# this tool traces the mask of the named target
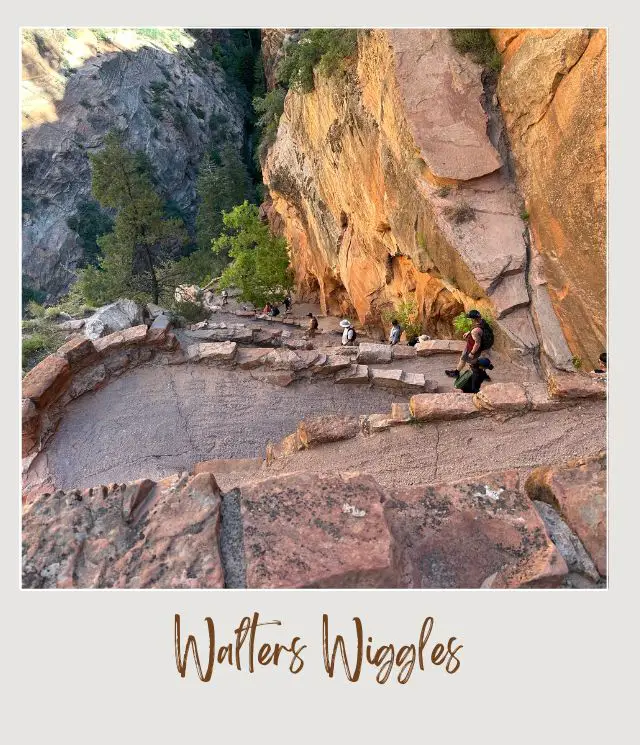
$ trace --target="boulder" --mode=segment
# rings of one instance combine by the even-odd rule
[[[474,403],[480,408],[493,412],[517,412],[524,413],[528,408],[529,404],[524,387],[523,385],[516,383],[491,383],[483,386],[479,392],[473,396]]]
[[[366,429],[371,433],[379,432],[389,430],[392,425],[392,422],[388,414],[377,413],[369,415],[366,420]]]
[[[382,364],[391,362],[392,356],[392,348],[390,345],[370,343],[363,343],[358,346],[357,361],[360,364]]]
[[[259,367],[264,364],[265,359],[271,350],[268,348],[241,348],[237,350],[236,358],[236,362],[239,367],[243,369],[253,369]]]
[[[96,390],[104,381],[107,377],[107,370],[103,364],[94,365],[74,375],[68,390],[68,394],[72,400],[89,391]]]
[[[143,343],[146,339],[148,331],[146,324],[142,324],[137,326],[113,333],[105,337],[98,339],[94,342],[94,346],[98,353],[103,357],[110,354],[119,349]]]
[[[310,341],[302,339],[287,339],[282,339],[282,346],[289,349],[298,350],[296,349],[305,350],[309,350],[313,349],[313,343]]]
[[[181,285],[175,288],[174,297],[177,302],[186,302],[195,303],[199,302],[202,294],[201,289],[195,285],[187,286],[189,285]]]
[[[411,359],[417,357],[417,349],[413,346],[396,345],[392,347],[392,360],[398,360]]]
[[[402,380],[403,376],[403,371],[400,369],[370,369],[370,379],[373,386],[392,389],[402,389],[404,385]]]
[[[71,375],[71,369],[67,360],[54,354],[48,356],[26,374],[22,381],[22,397],[31,399],[38,409],[45,408],[60,395],[68,386]]]
[[[533,501],[534,505],[545,525],[547,533],[560,552],[567,564],[569,572],[580,574],[586,577],[594,583],[599,582],[600,577],[592,560],[579,539],[563,520],[558,512],[549,504],[539,501]]]
[[[296,431],[276,443],[269,442],[266,447],[266,462],[267,466],[272,465],[278,459],[286,457],[302,449],[303,446]]]
[[[412,418],[411,412],[409,404],[404,402],[398,403],[392,403],[391,413],[389,419],[392,426],[402,424],[406,424],[411,422]]]
[[[354,437],[360,432],[360,426],[359,417],[351,416],[329,415],[301,421],[297,427],[298,438],[303,447],[308,448],[324,443],[347,439]]]
[[[269,370],[262,368],[259,369],[251,370],[251,377],[257,380],[281,387],[286,387],[292,383],[296,378],[295,373],[283,370]]]
[[[85,325],[85,319],[74,319],[66,321],[59,324],[59,326],[62,330],[70,332],[76,332],[81,330]]]
[[[170,316],[170,312],[160,306],[149,302],[146,306],[147,313],[151,319],[155,319],[158,317],[163,315],[168,317]]]
[[[393,557],[392,539],[385,520],[381,502],[382,490],[370,476],[355,474],[342,476],[295,473],[240,486],[241,526],[247,589],[281,588],[368,588],[397,586]]]
[[[385,514],[396,544],[401,586],[417,588],[478,588],[484,586],[507,588],[534,586],[551,587],[559,584],[567,572],[567,565],[546,532],[543,522],[527,497],[520,489],[519,476],[515,470],[487,474],[474,479],[455,483],[412,487],[388,492],[384,505]]]
[[[422,342],[418,342],[415,347],[417,356],[429,356],[435,354],[451,353],[458,355],[462,353],[466,345],[466,341],[453,340],[433,339]]]
[[[72,371],[88,363],[92,359],[97,357],[97,352],[92,341],[82,336],[78,336],[68,341],[54,353],[67,361]]]
[[[576,372],[574,373],[566,373],[558,371],[550,372],[547,381],[549,394],[553,399],[606,398],[606,382],[594,379],[587,375]]]
[[[226,341],[224,342],[203,342],[189,345],[186,350],[187,360],[191,362],[207,361],[213,362],[222,361],[220,362],[231,361],[234,359],[237,350],[237,346],[236,342]]]
[[[22,583],[24,588],[220,588],[225,585],[218,544],[220,521],[220,492],[211,473],[203,473],[192,477],[171,477],[156,484],[147,480],[112,487],[100,486],[89,489],[40,495],[24,507],[22,527],[23,558]]]
[[[550,504],[558,510],[571,529],[575,532],[593,560],[600,575],[605,576],[607,571],[606,562],[606,455],[602,453],[595,457],[573,461],[561,465],[538,468],[531,472],[524,486],[530,498]]]
[[[349,366],[336,374],[335,383],[369,383],[369,369],[367,365],[349,364]]]
[[[336,354],[355,357],[358,353],[359,347],[357,346],[350,346],[346,345],[334,348],[330,350],[332,354]]]
[[[339,355],[327,355],[322,365],[318,367],[317,372],[322,375],[326,375],[331,376],[351,367],[349,360],[343,356]]]
[[[108,335],[143,323],[143,308],[133,300],[121,299],[96,311],[93,315],[85,320],[84,331],[87,338],[94,340]]]
[[[274,370],[284,370],[294,372],[308,368],[316,362],[320,356],[319,352],[302,350],[296,351],[280,348],[271,351],[265,358],[265,364]]]
[[[162,313],[155,317],[149,329],[156,329],[169,330],[172,325],[172,316]]]
[[[477,416],[481,413],[474,404],[472,396],[457,391],[449,393],[427,393],[412,396],[409,403],[412,416],[418,421],[426,421],[459,419]]]

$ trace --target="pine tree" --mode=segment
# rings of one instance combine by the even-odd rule
[[[213,240],[219,236],[223,227],[222,212],[231,210],[234,206],[252,198],[252,186],[248,171],[237,149],[228,142],[222,147],[217,165],[213,156],[205,156],[200,171],[196,188],[200,202],[196,219],[196,229],[197,243],[199,248],[209,251]]]
[[[102,206],[117,210],[112,231],[97,240],[102,253],[97,267],[89,267],[79,272],[79,286],[89,304],[109,302],[121,296],[144,298],[150,296],[157,304],[161,293],[166,289],[159,279],[157,269],[160,264],[165,265],[169,253],[186,242],[187,236],[181,220],[165,218],[164,204],[151,183],[148,164],[139,154],[128,151],[123,145],[119,133],[111,132],[105,139],[105,149],[90,157],[92,168],[92,193]]]

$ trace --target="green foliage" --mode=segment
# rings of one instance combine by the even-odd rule
[[[280,119],[284,109],[284,103],[286,95],[286,91],[281,87],[277,87],[261,97],[254,97],[253,102],[254,110],[258,116],[256,124],[260,131],[260,138],[257,150],[257,158],[259,162],[265,157],[269,147],[275,140]]]
[[[228,77],[244,87],[248,92],[252,89],[255,75],[254,70],[256,50],[259,44],[259,31],[252,29],[230,29],[227,38],[223,44],[218,42],[213,45],[211,55],[213,60],[219,62]]]
[[[573,356],[572,359],[572,363],[574,367],[576,370],[580,370],[582,367],[582,362],[581,358],[577,356]]]
[[[197,323],[209,317],[209,312],[202,303],[189,301],[174,301],[171,306],[173,311],[179,316],[183,318],[189,324]]]
[[[182,39],[183,35],[181,29],[175,28],[137,28],[136,31],[138,35],[157,43],[167,47],[173,47]]]
[[[234,146],[228,143],[223,146],[219,156],[219,164],[215,163],[214,156],[206,156],[201,166],[196,186],[199,203],[196,219],[196,237],[198,248],[209,250],[213,240],[219,236],[223,227],[222,213],[230,210],[235,206],[253,197],[251,181],[245,164]]]
[[[164,286],[157,269],[173,253],[186,242],[187,237],[181,220],[165,218],[163,201],[154,189],[148,171],[148,161],[124,148],[119,135],[112,132],[105,139],[105,149],[90,157],[92,168],[92,193],[102,206],[117,210],[112,231],[98,238],[97,242],[102,253],[97,266],[89,266],[78,271],[78,288],[87,304],[101,305],[123,297],[158,303],[161,294],[169,289]],[[168,278],[170,272],[163,272]]]
[[[29,301],[26,307],[27,314],[32,318],[45,318],[45,310],[44,306],[34,301]]]
[[[493,71],[497,72],[501,69],[502,61],[489,32],[487,29],[452,29],[450,32],[454,46],[460,52],[468,55],[477,63]]]
[[[470,331],[473,327],[474,323],[473,319],[467,318],[466,313],[462,312],[452,320],[455,331],[461,334],[461,335]],[[493,318],[488,312],[481,312],[482,317],[489,325],[493,325]]]
[[[417,244],[420,249],[425,250],[427,249],[427,240],[425,234],[418,232],[416,235],[416,240]]]
[[[381,315],[384,322],[388,324],[394,319],[398,321],[404,332],[407,341],[418,337],[422,332],[422,324],[419,319],[418,307],[414,295],[407,299],[403,299],[394,310],[388,309],[383,311]]]
[[[286,86],[304,92],[311,92],[314,88],[314,69],[317,69],[319,73],[328,77],[341,74],[345,71],[348,59],[357,51],[357,29],[311,29],[302,34],[298,40],[290,43],[285,47],[284,56],[278,67],[277,74],[278,80]]]
[[[101,210],[99,204],[92,200],[86,200],[79,203],[77,212],[67,220],[67,226],[77,234],[83,249],[83,256],[79,267],[97,263],[100,250],[97,241],[100,236],[110,231],[114,225],[111,218]]]
[[[46,295],[42,291],[32,288],[23,278],[22,283],[22,305],[25,309],[30,301],[34,301],[40,304],[44,301]]]
[[[54,319],[64,313],[74,317],[83,317],[96,310],[95,306],[87,305],[84,300],[79,288],[76,283],[71,289],[67,295],[60,299],[56,305],[47,307],[45,311],[45,318]]]
[[[258,307],[268,302],[280,301],[283,295],[293,288],[293,278],[289,263],[289,258],[285,239],[273,235],[267,226],[260,221],[258,208],[246,201],[223,215],[224,233],[214,241],[212,248],[215,254],[228,256],[232,263],[224,269],[219,287],[237,287],[241,293],[241,299],[252,303]]]
[[[64,341],[65,335],[52,321],[42,318],[22,322],[22,370],[23,374],[40,362],[45,357],[59,348]]]
[[[520,216],[523,221],[528,221],[529,219],[529,212],[524,208],[523,208],[520,213]]]

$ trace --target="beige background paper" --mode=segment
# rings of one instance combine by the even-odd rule
[[[637,170],[638,37],[636,20],[611,2],[457,3],[368,3],[324,2],[311,4],[262,2],[175,4],[169,9],[114,0],[98,8],[84,3],[32,3],[11,5],[2,34],[2,253],[1,318],[3,340],[2,389],[2,620],[3,736],[9,743],[303,743],[307,742],[570,743],[625,742],[633,738],[637,692],[637,618],[631,611],[632,592],[638,588],[636,545],[638,489],[637,420],[638,321]],[[610,388],[609,449],[610,578],[608,591],[40,591],[20,591],[18,408],[19,386],[19,200],[18,25],[315,26],[609,26],[610,170]],[[358,683],[346,683],[340,664],[330,680],[321,665],[321,614],[329,613],[331,631],[354,641],[352,616],[359,616],[376,643],[415,644],[425,616],[435,617],[433,638],[456,636],[463,645],[460,670],[452,676],[436,666],[415,669],[407,685],[399,685],[393,676],[382,686],[374,682],[375,669],[365,668]],[[241,618],[256,611],[264,621],[278,619],[284,624],[260,634],[259,639],[286,643],[297,634],[307,646],[302,673],[293,676],[286,667],[264,667],[252,674],[218,665],[210,682],[200,683],[190,662],[185,680],[176,671],[173,644],[174,613],[181,613],[183,630],[204,641],[204,616],[213,618],[220,640],[228,640]]]

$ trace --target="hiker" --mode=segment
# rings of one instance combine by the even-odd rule
[[[318,321],[316,317],[312,313],[308,313],[307,316],[310,319],[308,325],[307,334],[308,338],[314,338],[318,329]]]
[[[602,366],[602,369],[593,369],[593,373],[601,375],[606,375],[607,371],[607,354],[608,353],[604,352],[599,355],[599,360]]]
[[[456,369],[450,370],[445,370],[445,374],[450,377],[457,378],[467,363],[471,364],[478,359],[480,352],[487,350],[493,345],[493,331],[490,326],[482,317],[478,310],[472,309],[466,315],[466,317],[473,320],[473,328],[463,335],[467,342]]]
[[[397,344],[400,340],[402,332],[402,328],[397,320],[393,318],[389,339],[389,344],[393,346]]]
[[[288,295],[283,299],[283,303],[285,307],[285,315],[290,312],[291,304],[291,299],[289,295]]]
[[[270,315],[272,308],[271,304],[268,301],[262,311],[262,315],[265,316]]]
[[[481,357],[477,361],[470,363],[470,369],[464,371],[457,377],[454,383],[454,387],[466,393],[477,393],[480,389],[482,383],[486,381],[491,381],[491,377],[486,373],[486,369],[493,370],[493,365],[489,359],[485,357]]]
[[[280,313],[279,309],[276,305],[272,305],[269,314],[271,317],[275,317],[279,315]]]
[[[342,341],[342,346],[349,346],[354,344],[357,335],[355,330],[351,323],[348,319],[343,319],[339,325],[343,328]]]
[[[223,306],[227,305],[228,299],[228,293],[226,289],[223,289],[222,292],[221,296],[222,300],[222,306]]]

